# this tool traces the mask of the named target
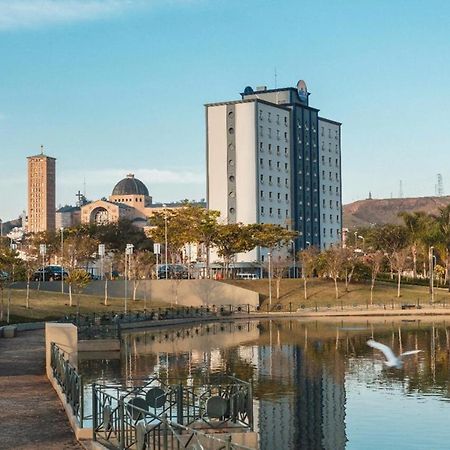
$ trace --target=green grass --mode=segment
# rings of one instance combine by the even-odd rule
[[[77,311],[77,299],[80,303],[80,313],[101,313],[114,311],[117,312],[124,310],[124,299],[112,298],[108,299],[108,306],[104,306],[104,298],[99,296],[95,296],[79,294],[73,294],[73,306],[69,307],[69,299],[68,294],[64,294],[44,291],[30,291],[30,308],[26,309],[26,291],[11,289],[10,318],[10,323],[29,322],[51,320],[57,320],[69,314],[75,314]],[[140,300],[134,301],[128,298],[128,311],[144,311],[144,301]],[[3,296],[3,320],[0,320],[1,325],[6,324],[8,296],[9,291],[4,289]],[[146,301],[146,309],[169,306],[167,304],[160,301]]]
[[[280,286],[280,299],[276,301],[276,281],[272,280],[272,304],[280,303],[284,309],[289,309],[289,302],[293,310],[303,305],[307,307],[322,306],[339,306],[366,305],[370,300],[370,283],[350,283],[348,292],[345,291],[345,285],[342,281],[338,283],[339,299],[335,299],[335,290],[333,281],[315,278],[308,280],[307,289],[308,298],[304,301],[303,280],[299,279],[282,279]],[[429,304],[430,296],[427,286],[404,285],[401,289],[401,297],[397,299],[397,284],[377,281],[374,291],[373,305],[392,305],[392,300],[396,306],[403,304]],[[268,279],[263,280],[225,280],[225,282],[258,292],[264,309],[268,303],[269,291]],[[450,295],[447,289],[435,289],[435,302],[450,304]]]

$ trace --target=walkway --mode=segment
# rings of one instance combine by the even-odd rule
[[[9,339],[0,339],[0,450],[30,450],[35,449],[50,450],[83,449],[76,441],[64,410],[55,392],[51,386],[45,374],[44,330],[36,331],[20,332],[17,338]]]

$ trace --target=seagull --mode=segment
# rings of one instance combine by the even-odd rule
[[[401,368],[403,365],[403,357],[415,354],[423,351],[421,350],[414,350],[405,352],[396,357],[391,348],[381,343],[371,339],[367,341],[367,345],[371,347],[381,351],[384,355],[386,357],[386,361],[382,362],[388,367]]]

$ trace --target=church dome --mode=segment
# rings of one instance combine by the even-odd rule
[[[115,186],[112,192],[112,196],[123,195],[142,195],[149,196],[148,190],[144,183],[138,179],[134,178],[134,174],[128,174],[127,177],[118,182]]]

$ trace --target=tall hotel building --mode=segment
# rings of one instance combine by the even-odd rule
[[[267,223],[276,224],[300,232],[295,247],[297,251],[312,245],[322,249],[341,242],[342,215],[341,188],[341,123],[320,117],[319,110],[309,105],[309,94],[305,83],[299,80],[297,87],[274,89],[246,87],[239,100],[206,104],[207,153],[207,208],[220,211],[224,223]],[[257,249],[239,257],[239,262],[264,261],[267,251],[263,249]]]
[[[41,146],[41,154],[28,157],[28,220],[27,231],[33,233],[52,230],[55,230],[55,165],[56,159],[43,154]]]

